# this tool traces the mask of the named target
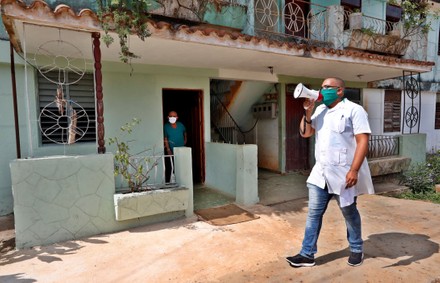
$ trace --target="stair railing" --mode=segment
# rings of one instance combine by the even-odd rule
[[[236,122],[219,97],[215,93],[211,93],[211,122],[218,133],[225,143],[236,144],[240,143],[244,143],[245,139],[245,135]],[[241,137],[241,142],[239,142],[238,137]]]

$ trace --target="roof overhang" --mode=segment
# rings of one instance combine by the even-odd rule
[[[215,69],[221,78],[270,81],[277,82],[277,75],[322,78],[329,76],[336,76],[348,81],[367,82],[397,77],[401,76],[403,71],[422,72],[430,72],[434,63],[404,59],[355,51],[316,47],[299,44],[274,41],[247,35],[231,30],[226,30],[207,25],[191,26],[150,21],[148,26],[152,35],[143,41],[135,36],[131,36],[129,42],[131,50],[141,58],[132,59],[132,63],[196,68]],[[98,18],[93,11],[86,9],[75,14],[71,8],[65,5],[60,5],[53,11],[44,1],[38,0],[29,6],[14,0],[1,0],[2,18],[15,50],[21,53],[25,51],[30,54],[37,52],[40,46],[46,42],[61,38],[90,51],[84,53],[91,59],[91,32],[102,32]],[[116,40],[109,48],[102,45],[102,61],[119,61],[119,47]],[[271,75],[269,67],[274,71]]]

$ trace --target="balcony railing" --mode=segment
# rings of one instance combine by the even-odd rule
[[[372,135],[371,135],[369,139],[369,151],[367,157],[369,159],[386,157],[395,156],[399,156],[399,136]]]
[[[369,32],[377,34],[384,35],[388,33],[391,33],[396,36],[401,36],[401,30],[402,22],[395,22],[387,21],[377,18],[364,15],[361,13],[355,13],[350,11],[344,10],[344,29],[364,29],[365,32]]]
[[[411,59],[424,60],[427,41],[425,36],[420,33],[415,36],[406,37],[402,22],[392,22],[344,10],[343,6],[324,6],[313,4],[300,0],[294,0],[280,7],[275,0],[256,0],[254,10],[254,20],[253,25],[255,35],[267,37],[274,39],[298,42],[313,45],[331,47],[337,49],[349,48],[384,54],[399,56],[404,56]]]
[[[284,38],[290,41],[294,41],[310,43],[317,45],[322,45],[329,46],[328,33],[330,22],[329,12],[325,6],[315,4],[311,4],[307,2],[298,0],[294,0],[281,7],[276,0],[257,0],[254,4],[254,22],[249,21],[248,24],[253,26],[255,35],[275,38],[276,39]]]
[[[325,6],[312,3],[302,0],[292,0],[282,5],[276,0],[222,0],[218,1],[202,0],[193,0],[191,5],[182,5],[178,0],[172,0],[172,5],[167,1],[165,6],[165,0],[155,0],[156,5],[152,5],[151,14],[177,19],[177,22],[186,21],[190,24],[210,24],[234,29],[247,34],[279,41],[301,43],[316,46],[329,47],[337,49],[351,48],[370,52],[403,57],[410,59],[426,60],[427,37],[422,33],[417,33],[410,37],[406,37],[401,22],[391,22],[357,13],[344,10],[343,6],[337,5]],[[360,26],[350,27],[351,17],[358,14]]]

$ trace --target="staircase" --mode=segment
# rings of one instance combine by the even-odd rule
[[[234,98],[243,82],[239,81],[211,80],[210,90],[211,94],[211,131],[212,141],[217,142],[221,142],[233,144],[243,144],[245,140],[245,135],[236,122],[228,110],[228,106],[232,103]]]

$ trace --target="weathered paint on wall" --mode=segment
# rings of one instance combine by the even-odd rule
[[[278,119],[265,119],[259,121],[257,127],[257,133],[258,155],[259,157],[258,162],[258,166],[261,168],[267,169],[275,171],[279,171],[279,157],[278,153],[279,143],[279,138]]]
[[[239,94],[234,100],[230,106],[228,110],[234,118],[234,119],[240,127],[245,132],[246,144],[257,143],[256,136],[257,129],[259,122],[266,119],[259,119],[253,116],[252,105],[265,101],[264,100],[263,94],[268,91],[274,91],[270,88],[272,88],[274,84],[264,82],[248,81],[244,81],[240,87]]]

